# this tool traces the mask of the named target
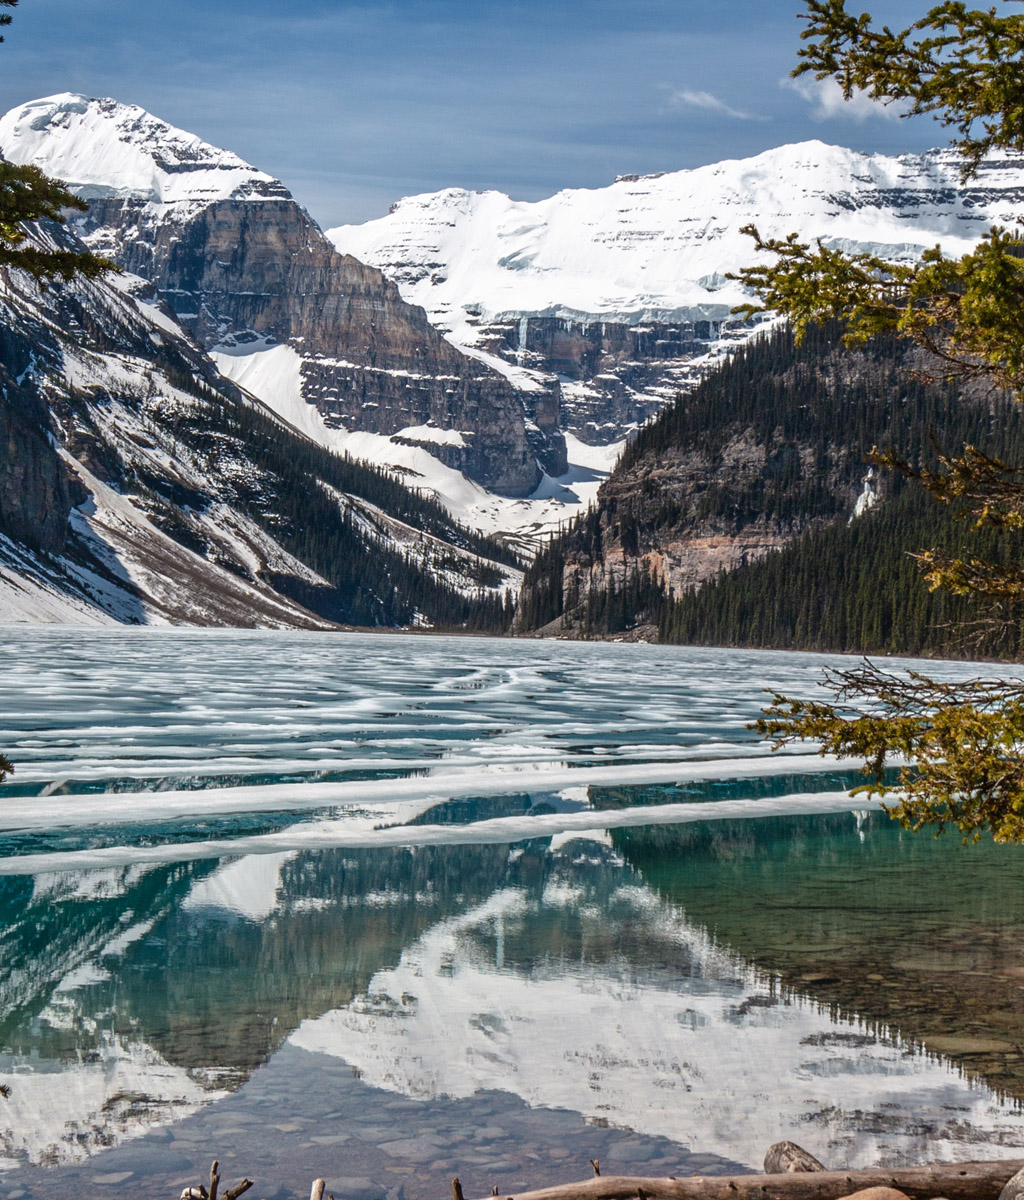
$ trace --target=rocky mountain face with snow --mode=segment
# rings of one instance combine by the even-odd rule
[[[462,353],[434,329],[421,307],[404,301],[395,285],[377,270],[336,251],[280,182],[136,107],[62,94],[15,108],[0,121],[0,149],[11,161],[36,164],[91,203],[75,229],[88,244],[154,284],[183,327],[206,349],[224,348],[238,368],[247,348],[255,355],[277,344],[296,349],[295,384],[329,429],[369,431],[428,446],[434,456],[498,493],[517,496],[532,492],[541,478],[537,459],[555,475],[565,471],[565,446],[558,427],[558,408],[524,399],[503,374]]]
[[[753,259],[744,224],[907,260],[937,241],[954,254],[967,250],[990,224],[1024,217],[1024,160],[997,155],[965,186],[950,152],[886,159],[809,142],[691,171],[620,179],[606,189],[567,191],[535,204],[453,189],[400,201],[385,219],[323,233],[276,179],[133,106],[67,94],[25,104],[0,119],[0,152],[63,180],[91,204],[69,233],[126,267],[125,281],[42,293],[14,274],[3,281],[0,356],[5,443],[0,460],[0,518],[8,559],[35,573],[30,610],[48,588],[73,589],[81,615],[233,623],[451,619],[470,592],[495,599],[515,576],[510,556],[457,523],[529,549],[592,499],[626,436],[755,332],[729,315],[745,294],[728,275]],[[766,551],[822,515],[798,510],[796,488],[782,523],[765,513],[737,528],[686,527],[662,563],[668,583],[680,587]],[[371,542],[398,556],[366,586],[331,564],[298,513],[272,519],[272,502],[306,489],[309,481],[335,537],[363,539],[347,558],[354,572]],[[723,468],[694,443],[695,457],[607,485],[601,521],[618,489],[686,493],[696,507]],[[737,445],[732,486],[779,488],[792,473],[788,460],[757,440]],[[340,454],[379,463],[413,492],[355,479]],[[854,501],[860,464],[831,489],[837,512]],[[170,580],[186,560],[184,591],[221,599],[184,608]],[[270,464],[244,441],[272,430],[276,456]],[[229,439],[234,462],[213,468],[210,443]],[[249,495],[237,480],[248,470],[263,481]]]
[[[647,639],[664,636],[674,608],[695,594],[721,594],[721,612],[710,599],[676,640],[706,641],[701,624],[716,629],[710,644],[899,653],[937,652],[925,635],[953,618],[926,590],[909,555],[936,544],[964,550],[951,540],[969,528],[889,472],[878,472],[866,461],[873,446],[893,447],[912,464],[935,466],[935,448],[972,444],[1010,463],[1024,460],[1024,415],[1010,398],[977,386],[924,380],[922,353],[893,339],[880,339],[855,352],[842,348],[836,329],[812,329],[799,347],[786,329],[744,347],[640,431],[599,491],[597,504],[541,552],[526,574],[520,600],[519,629],[561,636],[600,636],[633,632]],[[743,628],[732,620],[744,578],[774,559],[792,564],[753,589]],[[767,619],[785,594],[803,615],[801,631]],[[830,640],[809,644],[798,639],[828,626]]]
[[[908,260],[939,241],[950,253],[963,253],[993,223],[1012,223],[1024,217],[1024,158],[999,155],[985,160],[976,179],[961,183],[961,160],[950,150],[888,158],[810,142],[773,149],[754,158],[650,176],[621,178],[606,188],[567,190],[540,202],[519,202],[497,192],[476,193],[455,189],[403,199],[382,219],[327,231],[338,248],[376,266],[397,283],[405,299],[421,305],[457,346],[498,359],[510,369],[532,368],[538,381],[561,390],[565,429],[592,443],[610,442],[660,408],[730,342],[747,336],[729,310],[748,297],[728,275],[756,259],[742,226],[754,222],[764,234],[783,236],[793,232],[847,249],[869,249],[896,260]]]
[[[0,272],[0,608],[5,620],[60,620],[80,623],[131,622],[274,627],[327,628],[346,622],[361,624],[459,623],[484,610],[501,611],[505,588],[514,588],[519,577],[507,553],[457,525],[439,505],[416,495],[380,471],[340,458],[302,437],[269,409],[226,379],[174,319],[148,282],[131,275],[40,288],[21,272]],[[42,247],[82,246],[73,233],[52,225],[33,234]]]
[[[72,506],[73,485],[49,433],[50,419],[45,402],[22,372],[32,360],[31,341],[16,326],[0,326],[0,387],[4,400],[0,415],[0,511],[6,533],[16,541],[45,552],[61,553],[67,537],[67,519]]]

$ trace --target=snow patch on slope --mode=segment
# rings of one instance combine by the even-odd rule
[[[116,616],[91,604],[87,598],[66,591],[46,569],[46,565],[34,554],[0,534],[0,624],[46,623],[97,626],[117,624]]]
[[[556,479],[545,474],[532,496],[516,499],[493,494],[457,470],[442,463],[429,452],[429,444],[454,445],[460,433],[429,426],[408,427],[391,436],[328,426],[317,408],[302,397],[302,356],[289,345],[250,342],[238,345],[219,345],[210,353],[220,372],[256,397],[299,432],[332,451],[387,468],[408,487],[434,495],[460,523],[486,534],[506,535],[522,543],[524,550],[569,520],[595,500],[598,489],[622,451],[623,440],[604,446],[589,446],[567,433],[569,471]]]

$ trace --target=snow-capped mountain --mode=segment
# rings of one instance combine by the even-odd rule
[[[173,127],[138,106],[67,93],[26,103],[0,117],[0,142],[11,161],[33,163],[50,176],[65,180],[82,198],[143,198],[156,209],[176,208],[178,220],[208,204],[219,200],[287,198],[289,194],[280,182],[257,170],[231,152],[211,146],[194,135]]]
[[[88,244],[154,284],[179,321],[205,349],[224,352],[224,369],[256,379],[280,378],[280,362],[272,372],[260,368],[262,355],[282,346],[290,347],[288,392],[319,411],[325,426],[337,432],[363,431],[423,446],[437,461],[508,497],[530,494],[542,479],[538,459],[555,475],[565,472],[565,447],[558,429],[557,405],[542,388],[520,393],[502,373],[459,351],[432,327],[421,308],[404,302],[395,286],[376,269],[339,254],[281,184],[230,153],[213,147],[134,106],[63,93],[17,107],[0,120],[0,151],[14,163],[35,163],[90,201],[90,210],[74,226]],[[280,411],[281,387],[272,387],[260,398]]]
[[[64,94],[25,104],[0,119],[0,150],[16,162],[35,162],[90,200],[90,212],[75,225],[86,242],[153,284],[186,333],[211,355],[219,370],[321,446],[382,464],[421,493],[437,496],[464,524],[523,542],[552,530],[592,499],[628,433],[752,332],[729,315],[744,293],[726,275],[752,260],[751,242],[738,231],[751,220],[771,235],[791,232],[906,259],[939,240],[952,252],[962,252],[991,224],[1024,216],[1024,159],[993,156],[965,186],[957,157],[949,151],[896,158],[867,155],[815,142],[775,149],[752,159],[647,177],[622,177],[606,189],[566,191],[536,204],[454,189],[400,201],[386,219],[332,230],[330,242],[280,183],[247,163],[128,104]]]
[[[1022,1145],[1013,1104],[962,1078],[955,1065],[921,1052],[892,1032],[866,1026],[780,988],[777,982],[714,940],[704,928],[621,871],[621,884],[599,909],[570,862],[604,863],[609,878],[615,873],[615,858],[598,835],[548,856],[546,885],[540,903],[526,891],[506,886],[467,911],[438,921],[347,1005],[299,1025],[290,1042],[311,1051],[335,1055],[358,1069],[364,1082],[422,1100],[470,1097],[491,1089],[510,1092],[533,1106],[572,1110],[637,1133],[683,1141],[704,1151],[747,1162],[783,1130],[800,1129],[812,1152],[831,1164],[862,1164],[1007,1155]],[[626,928],[638,944],[663,946],[663,968],[630,962]],[[530,955],[530,936],[546,926],[544,953]],[[574,970],[561,972],[551,964],[569,961]]]
[[[459,619],[456,610],[473,608],[482,589],[498,598],[519,579],[506,554],[492,547],[505,564],[491,563],[486,543],[379,471],[327,454],[222,375],[156,299],[151,285],[131,275],[40,288],[20,271],[3,271],[0,278],[0,620],[151,623],[316,628],[348,621],[363,624]],[[34,236],[49,248],[82,244],[55,226]]]
[[[990,223],[1015,221],[1024,215],[1024,158],[993,157],[984,162],[979,179],[960,186],[961,159],[952,151],[893,157],[865,154],[815,141],[773,149],[753,158],[652,176],[620,178],[607,188],[566,190],[538,203],[517,202],[498,192],[475,193],[455,189],[404,199],[386,217],[358,226],[341,226],[327,232],[340,249],[380,266],[401,284],[404,294],[465,335],[471,315],[490,321],[505,315],[601,320],[631,324],[698,317],[741,302],[745,293],[724,275],[751,261],[751,242],[739,229],[752,221],[765,233],[783,235],[792,231],[905,259],[940,239],[953,252],[963,252]]]
[[[1024,158],[995,154],[984,161],[976,178],[961,183],[962,160],[950,149],[897,157],[870,155],[815,141],[776,148],[752,158],[645,177],[625,176],[606,188],[567,190],[540,202],[519,202],[497,192],[477,193],[455,189],[404,199],[383,219],[327,231],[336,247],[380,268],[458,344],[469,350],[485,348],[521,366],[533,366],[568,377],[569,427],[595,441],[618,435],[627,418],[639,419],[672,392],[682,367],[728,329],[730,309],[746,298],[740,285],[726,276],[757,259],[741,227],[754,222],[765,235],[797,234],[850,250],[868,249],[896,260],[908,260],[939,241],[952,254],[964,253],[992,223],[1013,224],[1024,217]]]

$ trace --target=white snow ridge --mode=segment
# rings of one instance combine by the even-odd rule
[[[260,199],[287,195],[283,185],[230,152],[211,146],[195,135],[169,125],[138,106],[63,92],[12,109],[0,119],[0,145],[6,158],[17,164],[33,163],[48,175],[64,180],[72,191],[86,199],[136,197],[158,205],[200,206],[231,198]]]
[[[380,268],[397,282],[405,299],[423,306],[461,344],[474,342],[478,326],[498,317],[543,315],[630,323],[723,316],[746,296],[740,284],[725,277],[757,259],[742,226],[754,222],[764,235],[820,237],[849,249],[870,249],[893,259],[907,259],[939,241],[950,253],[964,253],[992,223],[1010,223],[1024,218],[1024,157],[1001,154],[986,157],[975,180],[961,184],[962,159],[950,149],[890,158],[811,141],[768,150],[756,157],[648,176],[623,176],[605,188],[564,190],[540,202],[520,202],[500,193],[451,189],[404,199],[385,217],[360,225],[345,225],[327,231],[337,248]]]

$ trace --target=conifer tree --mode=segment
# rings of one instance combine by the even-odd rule
[[[953,826],[969,839],[989,831],[997,841],[1024,841],[1024,683],[999,679],[944,683],[918,673],[905,678],[868,663],[828,674],[831,702],[795,700],[778,694],[756,727],[778,747],[804,737],[818,740],[823,752],[863,759],[867,781],[861,791],[884,798],[895,792],[892,814],[910,829]],[[993,227],[970,254],[951,259],[936,246],[913,265],[894,265],[872,254],[849,254],[800,241],[796,233],[784,239],[762,238],[754,226],[747,227],[758,249],[775,255],[774,262],[741,270],[739,277],[760,295],[761,306],[787,315],[799,337],[824,318],[844,321],[846,344],[857,345],[882,332],[910,337],[926,354],[925,370],[938,379],[981,379],[1020,398],[1024,392],[1024,239],[1021,231]],[[876,28],[869,14],[849,14],[845,0],[808,0],[796,74],[838,81],[847,99],[860,90],[879,102],[905,104],[905,114],[931,114],[955,133],[951,143],[962,155],[964,180],[974,176],[989,151],[1024,151],[1024,14],[970,9],[959,0],[944,0],[904,29]],[[960,506],[978,531],[1024,529],[1024,472],[969,446],[942,454],[938,471],[916,469],[891,451],[877,459],[919,483],[939,502]],[[969,553],[962,559],[934,551],[921,557],[929,586],[1002,603],[1024,597],[1024,568]],[[906,761],[896,785],[887,785],[886,768],[893,759]]]
[[[47,177],[36,167],[29,165],[15,165],[0,158],[0,265],[25,270],[41,283],[57,278],[67,281],[77,275],[94,278],[110,270],[118,269],[112,262],[88,252],[64,249],[56,246],[49,248],[29,242],[29,233],[25,226],[45,219],[64,225],[66,219],[61,210],[70,209],[87,212],[88,204],[58,182]],[[0,26],[8,26],[12,19],[10,13],[1,13]],[[13,9],[19,0],[0,0],[0,6]]]

